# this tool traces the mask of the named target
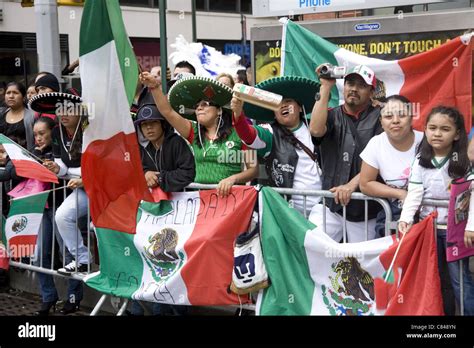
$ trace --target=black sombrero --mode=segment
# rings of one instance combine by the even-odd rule
[[[319,90],[320,84],[313,80],[304,77],[294,76],[281,76],[268,79],[259,83],[254,87],[281,95],[285,98],[293,99],[304,107],[306,114],[310,114],[315,102],[315,95]],[[273,111],[268,109],[251,104],[245,102],[244,107],[244,112],[247,117],[258,120],[268,122],[273,121],[275,116]]]
[[[71,88],[67,91],[71,93],[56,92],[46,93],[37,95],[32,98],[29,103],[30,108],[34,111],[42,113],[55,114],[59,107],[62,107],[67,104],[82,104],[83,101],[77,90]]]
[[[196,120],[194,107],[199,101],[204,100],[211,102],[217,106],[222,107],[230,108],[230,102],[232,98],[232,90],[227,86],[211,78],[192,76],[180,79],[170,88],[168,95],[168,99],[173,109],[181,115],[189,119]]]

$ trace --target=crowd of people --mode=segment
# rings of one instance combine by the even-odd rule
[[[320,66],[311,77],[281,76],[261,82],[254,87],[281,95],[284,99],[276,112],[241,100],[232,94],[235,83],[249,84],[245,70],[236,78],[229,74],[220,74],[215,79],[197,76],[194,68],[189,62],[179,62],[172,73],[167,71],[167,86],[161,86],[161,68],[155,67],[149,72],[141,72],[135,100],[131,113],[136,127],[144,178],[154,196],[182,191],[191,183],[215,184],[219,195],[224,197],[231,194],[233,185],[255,183],[259,176],[259,163],[264,166],[270,186],[303,190],[326,190],[332,192],[334,197],[321,202],[319,197],[297,193],[288,198],[291,206],[302,214],[338,243],[344,240],[355,242],[382,237],[391,232],[385,230],[385,213],[377,203],[351,199],[354,192],[387,199],[390,205],[393,220],[399,221],[399,231],[408,232],[413,224],[429,215],[435,209],[420,203],[427,198],[448,200],[451,180],[471,175],[471,163],[468,154],[468,142],[463,115],[455,108],[441,105],[430,111],[423,133],[412,128],[412,102],[402,95],[376,96],[377,79],[371,67],[360,65],[355,67],[344,76],[343,105],[329,109],[329,102],[336,80],[320,77]],[[56,238],[61,250],[65,250],[63,265],[57,272],[66,275],[90,270],[93,257],[83,241],[83,233],[76,222],[77,218],[87,220],[88,199],[81,180],[81,151],[83,126],[87,119],[87,114],[68,114],[50,107],[64,101],[81,105],[80,92],[71,88],[60,93],[60,84],[54,75],[43,71],[27,89],[21,83],[11,82],[5,86],[5,106],[0,109],[0,132],[34,154],[51,171],[64,180],[69,194],[62,198],[51,191],[38,242],[38,263],[47,268],[52,267],[52,237]],[[458,262],[445,262],[447,210],[439,207],[437,225],[438,256],[445,313],[454,316],[456,303],[463,301],[465,314],[474,315],[474,285],[467,261],[463,265],[464,299],[460,294],[460,271]],[[43,302],[36,314],[46,316],[59,300],[52,275],[40,274],[39,279]],[[7,190],[22,180],[0,145],[0,178]],[[83,295],[81,282],[71,278],[69,282],[68,298],[62,311],[67,314],[77,310]],[[177,306],[154,305],[154,314],[185,314],[186,310]],[[473,202],[465,238],[465,245],[471,247],[474,240],[474,206]],[[135,302],[131,312],[138,315],[144,312]]]

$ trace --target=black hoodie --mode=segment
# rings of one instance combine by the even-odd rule
[[[176,192],[181,191],[195,179],[195,164],[194,157],[188,145],[182,137],[174,133],[172,127],[165,130],[165,140],[158,151],[150,141],[146,147],[140,146],[140,152],[142,160],[142,166],[145,173],[148,171],[155,171],[159,172],[158,178],[161,189],[166,192]]]

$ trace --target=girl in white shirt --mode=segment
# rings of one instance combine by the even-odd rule
[[[404,202],[399,224],[399,230],[404,233],[409,231],[414,221],[414,217],[420,206],[423,199],[434,199],[449,200],[449,187],[452,180],[463,177],[469,173],[471,166],[467,154],[467,137],[464,124],[464,116],[456,109],[451,107],[439,106],[433,109],[428,116],[425,131],[425,135],[420,145],[417,157],[412,165],[407,195]],[[447,208],[438,208],[437,226],[438,252],[438,264],[440,268],[446,260],[446,240]],[[474,286],[467,262],[463,262],[464,298],[464,314],[469,315],[474,315]],[[451,283],[457,303],[460,303],[459,262],[447,262]],[[429,215],[436,208],[428,206],[421,206],[420,217],[422,219]],[[443,290],[443,298],[446,314],[454,314],[454,309],[448,306],[449,297]],[[446,286],[446,282],[441,279],[442,287]]]

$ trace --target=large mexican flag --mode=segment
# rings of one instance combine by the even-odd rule
[[[82,87],[82,97],[86,105],[94,106],[88,110],[95,113],[89,115],[89,124],[84,133],[82,163],[82,169],[84,185],[90,201],[91,216],[96,227],[108,228],[134,234],[135,228],[135,216],[141,199],[153,200],[146,186],[134,127],[130,114],[130,106],[134,96],[138,78],[138,65],[124,26],[118,0],[87,0],[82,15],[80,38],[80,67]]]
[[[443,311],[432,216],[414,226],[404,239],[393,267],[394,284],[385,283],[384,279],[393,259],[398,243],[392,236],[360,243],[338,244],[323,232],[316,232],[315,226],[295,210],[288,208],[288,203],[271,188],[263,188],[261,201],[262,245],[265,263],[272,285],[259,294],[257,305],[257,315],[352,315],[356,316],[381,314],[390,315],[442,315]]]
[[[316,67],[324,63],[330,63],[339,66],[345,66],[349,69],[358,64],[366,65],[373,69],[378,80],[383,82],[386,92],[386,96],[401,94],[408,98],[413,104],[414,119],[413,124],[416,129],[423,131],[426,116],[433,107],[440,105],[456,106],[463,114],[467,131],[471,129],[472,69],[472,55],[471,38],[473,34],[468,34],[456,38],[432,50],[399,60],[389,61],[366,57],[341,48],[324,39],[301,26],[290,21],[286,21],[283,30],[282,59],[282,75],[294,75],[317,79],[315,72]],[[338,80],[332,91],[330,106],[335,107],[343,103],[343,80]]]
[[[85,279],[86,284],[101,292],[117,296],[155,302],[183,305],[218,305],[239,304],[239,298],[228,291],[232,278],[234,263],[234,243],[237,236],[248,229],[257,194],[254,187],[234,187],[231,194],[226,198],[218,197],[215,190],[180,193],[173,193],[170,201],[162,201],[158,203],[142,202],[136,216],[136,234],[132,235],[102,228],[97,229],[98,242],[101,264],[100,272],[92,274]],[[241,302],[247,302],[248,298],[241,298]]]

